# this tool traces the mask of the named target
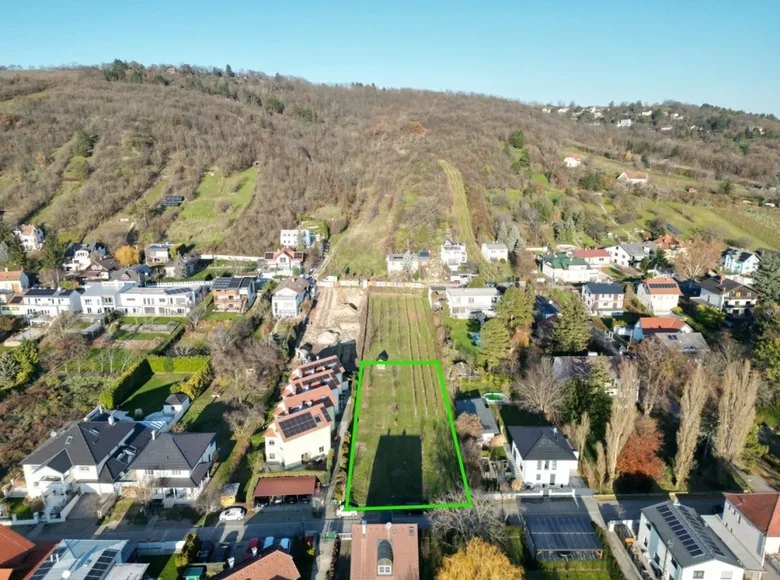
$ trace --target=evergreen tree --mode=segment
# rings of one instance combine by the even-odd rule
[[[780,303],[780,256],[774,255],[768,255],[760,261],[758,270],[752,274],[753,281],[753,285],[762,295],[762,300],[776,303]]]
[[[486,366],[490,369],[495,368],[508,354],[512,346],[510,333],[502,321],[497,318],[493,318],[486,322],[481,331],[480,338],[481,350],[486,362]]]
[[[56,235],[52,233],[45,238],[41,252],[41,264],[42,268],[52,270],[60,267],[64,259],[66,251],[66,246],[64,242],[60,241]]]
[[[518,129],[512,132],[509,137],[508,141],[511,146],[517,149],[522,149],[524,146],[524,135],[523,131]]]
[[[225,76],[229,78],[231,78],[235,75],[234,74],[230,65],[228,63],[225,68]]]
[[[524,290],[514,287],[508,288],[502,297],[496,308],[497,316],[508,328],[513,330],[517,328],[525,327],[529,327],[533,321],[533,317],[535,304],[535,295],[532,287],[529,283]]]
[[[585,304],[578,298],[573,298],[563,303],[557,320],[554,324],[549,349],[552,354],[576,354],[585,351],[590,341],[591,335],[590,321]]]

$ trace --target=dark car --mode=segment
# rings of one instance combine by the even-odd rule
[[[285,503],[290,504],[297,504],[299,500],[298,501],[298,496],[292,495],[285,497]]]
[[[299,496],[299,502],[303,504],[310,504],[312,500],[312,496],[310,495],[301,495],[303,496]]]
[[[196,560],[197,563],[207,563],[211,554],[214,549],[214,544],[210,541],[200,541],[200,547],[197,553]]]
[[[257,497],[259,498],[255,498],[255,506],[254,506],[256,510],[269,505],[270,503],[270,498],[268,497]]]
[[[232,545],[228,543],[220,543],[216,549],[213,553],[212,562],[217,563],[226,562],[231,553],[232,549]]]

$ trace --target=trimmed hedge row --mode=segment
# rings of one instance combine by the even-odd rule
[[[185,539],[184,545],[180,553],[176,555],[176,566],[179,568],[186,566],[195,559],[200,548],[200,542],[198,534],[188,533]]]
[[[158,356],[148,356],[147,358],[153,372],[158,373],[196,373],[202,369],[208,362],[209,358],[205,356],[172,357]]]
[[[160,354],[166,352],[164,351],[181,337],[185,330],[185,326],[180,323],[173,332],[160,343],[152,352],[155,354]]]
[[[143,358],[130,366],[121,376],[107,384],[101,393],[99,399],[100,404],[107,409],[114,409],[127,399],[131,394],[149,380],[154,373],[147,359]]]
[[[207,358],[204,365],[187,380],[179,386],[179,391],[187,395],[194,401],[199,395],[203,393],[210,383],[212,378],[212,366]]]

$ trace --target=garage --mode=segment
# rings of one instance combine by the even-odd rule
[[[309,504],[316,490],[317,480],[316,476],[284,476],[282,477],[260,477],[254,491],[254,505],[256,509],[271,505],[292,504],[302,503]]]

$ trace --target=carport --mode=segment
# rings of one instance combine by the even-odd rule
[[[545,516],[529,515],[524,518],[529,543],[537,560],[590,560],[601,559],[603,550],[602,546],[588,516]]]
[[[304,496],[312,497],[315,492],[315,488],[317,480],[315,476],[285,476],[281,477],[261,477],[256,486],[254,492],[254,501],[255,505],[262,504],[269,504],[274,497],[286,497],[293,496],[297,498]]]

